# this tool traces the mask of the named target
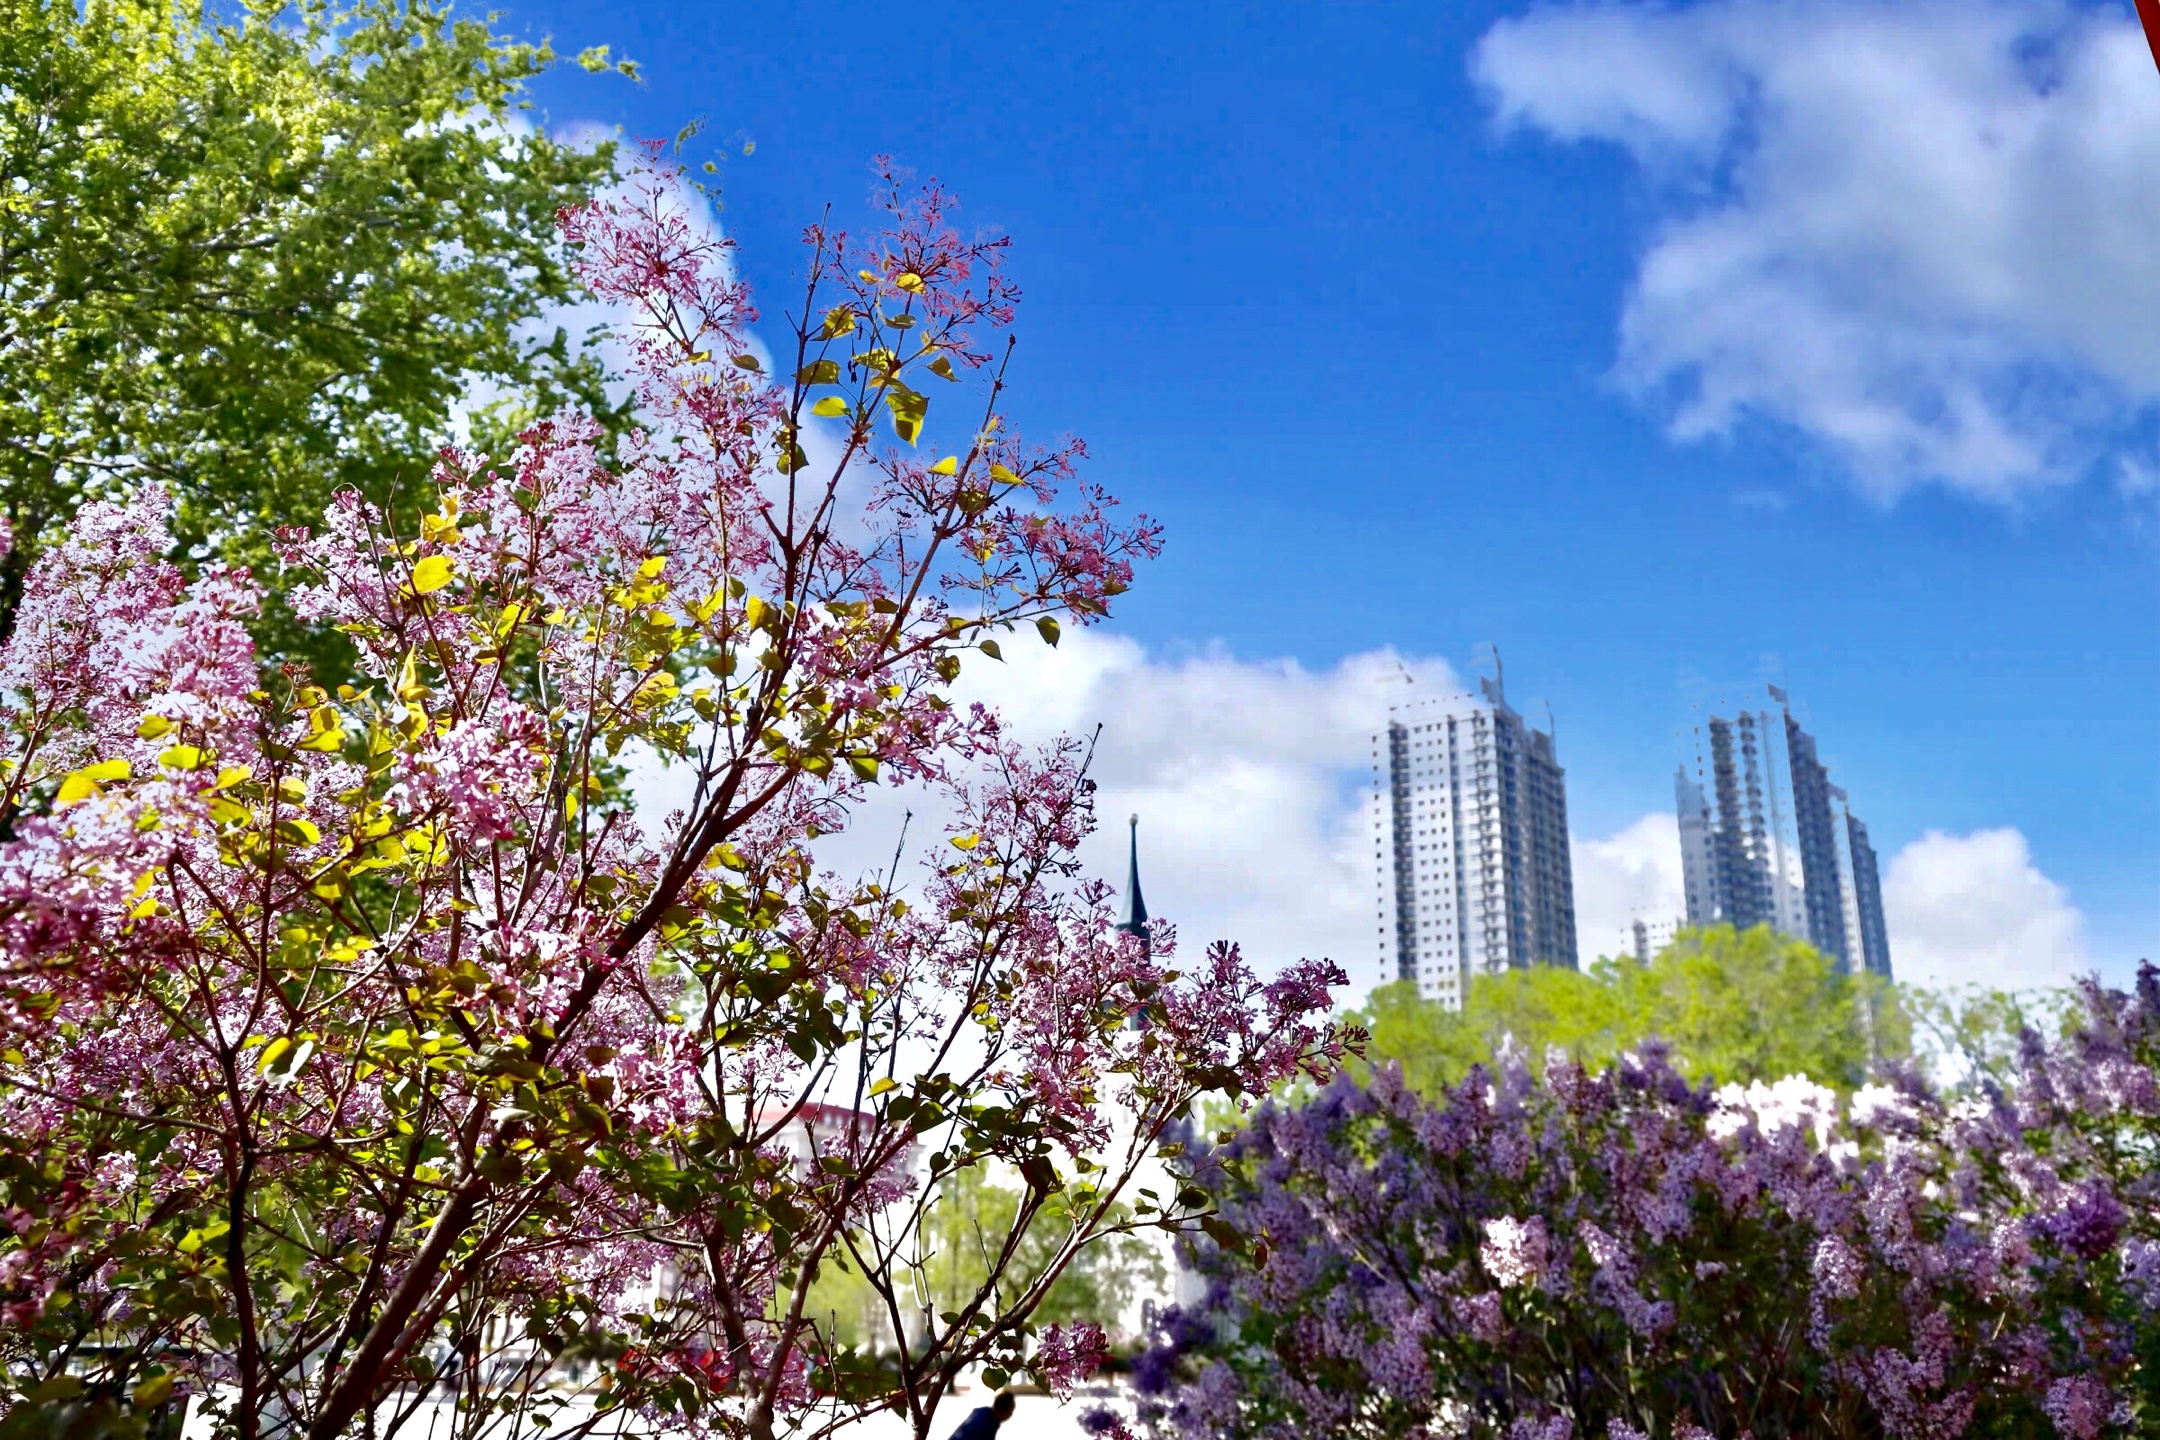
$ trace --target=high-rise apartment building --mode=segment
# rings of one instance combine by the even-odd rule
[[[1646,965],[1673,944],[1679,930],[1684,927],[1685,922],[1677,918],[1650,920],[1638,916],[1631,921],[1630,930],[1632,953],[1639,962]]]
[[[1453,1006],[1461,1005],[1471,975],[1537,963],[1578,964],[1564,779],[1551,734],[1531,728],[1506,702],[1500,680],[1480,680],[1480,695],[1457,694],[1391,705],[1387,724],[1374,738],[1375,825],[1374,857],[1378,880],[1378,941],[1382,980],[1415,980],[1423,994]]]
[[[1855,965],[1886,978],[1892,973],[1876,858],[1867,831],[1819,758],[1816,741],[1794,718],[1786,692],[1767,685],[1760,694],[1707,714],[1683,735],[1683,756],[1675,780],[1688,924],[1730,923],[1743,929],[1762,923],[1810,943],[1849,970]]]

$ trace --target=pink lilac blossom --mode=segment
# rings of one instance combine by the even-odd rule
[[[1068,1399],[1078,1385],[1098,1372],[1110,1359],[1108,1335],[1098,1323],[1082,1321],[1067,1325],[1053,1323],[1045,1329],[1038,1342],[1033,1364],[1045,1387],[1061,1400]]]
[[[638,423],[615,433],[576,413],[539,418],[499,454],[444,449],[424,504],[384,508],[353,492],[273,538],[278,574],[175,565],[164,492],[86,505],[28,573],[18,625],[0,652],[0,1210],[0,1319],[13,1354],[56,1374],[99,1325],[100,1386],[129,1394],[145,1356],[303,1434],[348,1434],[427,1365],[466,1353],[466,1296],[487,1295],[491,1326],[547,1341],[535,1355],[621,1353],[604,1383],[625,1414],[695,1432],[771,1435],[861,1380],[818,1329],[807,1287],[844,1254],[888,1285],[933,1193],[926,1169],[1010,1165],[1047,1193],[1085,1175],[1106,1206],[1073,1229],[1086,1242],[1173,1125],[1210,1094],[1248,1108],[1280,1083],[1332,1074],[1350,1036],[1326,1018],[1338,967],[1312,960],[1263,974],[1227,943],[1180,967],[1168,927],[1140,946],[1076,859],[1096,820],[1083,750],[1013,746],[995,712],[951,693],[994,636],[1100,621],[1161,535],[1080,476],[1084,445],[1025,441],[984,383],[939,449],[930,396],[983,370],[1017,301],[1001,236],[963,238],[938,186],[910,198],[888,167],[882,227],[861,236],[813,226],[799,363],[768,377],[727,243],[690,223],[682,175],[650,148],[620,193],[559,217],[585,286],[620,314]],[[897,889],[827,873],[818,857],[879,783],[917,784],[962,822]],[[851,1404],[902,1407],[927,1434],[943,1382],[1028,1321],[995,1275],[976,1301],[988,1325],[904,1324],[891,1342],[909,1382]],[[335,675],[265,660],[250,635],[268,594],[354,657]],[[1101,1330],[1051,1326],[1036,1357],[1047,1382],[1068,1389],[1106,1354]],[[670,816],[632,813],[615,768],[634,755],[665,763],[687,793]],[[839,402],[835,462],[813,468],[799,438]],[[1417,1384],[1422,1313],[1410,1310],[1390,1374]],[[548,1384],[599,1385],[595,1372],[554,1370]]]

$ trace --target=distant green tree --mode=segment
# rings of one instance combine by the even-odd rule
[[[523,83],[556,60],[548,46],[508,42],[435,0],[252,0],[212,8],[199,0],[0,0],[0,508],[16,540],[0,568],[0,632],[10,627],[28,565],[83,501],[157,479],[179,500],[175,537],[186,552],[261,563],[269,526],[317,516],[332,489],[351,484],[382,501],[403,481],[417,494],[460,401],[493,399],[481,428],[568,400],[605,409],[601,366],[564,333],[528,334],[545,308],[576,293],[555,246],[553,216],[614,174],[611,149],[565,146],[518,120]]]
[[[1832,960],[1805,943],[1760,926],[1741,933],[1728,925],[1686,931],[1647,964],[1630,958],[1597,960],[1586,972],[1542,965],[1475,977],[1460,1012],[1421,998],[1408,983],[1382,987],[1356,1020],[1371,1032],[1367,1062],[1395,1060],[1413,1085],[1429,1093],[1460,1079],[1473,1064],[1490,1063],[1505,1041],[1538,1058],[1556,1046],[1596,1068],[1655,1038],[1671,1046],[1676,1066],[1692,1078],[1744,1082],[1802,1072],[1828,1084],[1860,1084],[1872,1058],[1911,1054],[1911,1023],[1895,991],[1872,977],[1841,975]]]
[[[996,1274],[998,1286],[1018,1294],[1032,1287],[1055,1261],[1075,1219],[1061,1194],[1044,1198],[1040,1209],[1018,1233],[1010,1261],[1001,1263],[1001,1251],[1014,1235],[1024,1193],[988,1179],[978,1167],[943,1179],[923,1224],[920,1266],[915,1278],[920,1303],[933,1314],[958,1309]],[[1124,1319],[1142,1293],[1161,1289],[1168,1277],[1161,1247],[1135,1234],[1114,1229],[1080,1251],[1054,1283],[1033,1317],[1039,1324],[1095,1321],[1114,1336],[1132,1339]],[[806,1312],[826,1331],[829,1345],[872,1349],[893,1330],[877,1290],[855,1271],[828,1264],[814,1282]],[[1120,1205],[1111,1219],[1113,1227],[1130,1223],[1131,1212]]]
[[[928,1213],[924,1228],[924,1276],[935,1310],[942,1311],[963,1303],[995,1273],[1001,1285],[1019,1294],[1034,1285],[1059,1258],[1075,1219],[1063,1193],[1043,1197],[1040,1210],[1022,1232],[1014,1224],[1024,1197],[1019,1189],[998,1184],[977,1168],[941,1181],[939,1198]],[[1056,1279],[1034,1318],[1039,1323],[1094,1321],[1113,1333],[1126,1329],[1123,1316],[1144,1287],[1160,1287],[1167,1278],[1160,1248],[1136,1234],[1112,1230],[1082,1250]],[[998,1249],[1017,1233],[1013,1257],[1000,1271]],[[1119,1206],[1112,1225],[1129,1223],[1130,1210]]]
[[[1859,1085],[1875,1057],[1910,1054],[1910,1028],[1893,996],[1874,977],[1841,974],[1831,959],[1804,942],[1759,925],[1743,932],[1728,925],[1686,931],[1646,966],[1634,961],[1602,961],[1597,969],[1622,991],[1622,1008],[1638,1036],[1661,1038],[1673,1047],[1677,1066],[1694,1077],[1739,1082],[1803,1073],[1827,1084]]]
[[[2070,1032],[2079,1011],[2073,992],[2067,989],[2005,990],[1980,987],[1961,987],[1937,991],[1907,991],[1902,995],[1926,1050],[1945,1083],[1961,1089],[1990,1084],[2008,1086],[2015,1081],[2020,1067],[2023,1038],[2027,1030],[2050,1043]]]

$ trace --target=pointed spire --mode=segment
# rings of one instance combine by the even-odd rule
[[[1130,840],[1128,880],[1123,895],[1116,926],[1118,930],[1137,936],[1145,947],[1148,943],[1148,913],[1141,889],[1137,855],[1137,835],[1138,815],[1129,816]]]

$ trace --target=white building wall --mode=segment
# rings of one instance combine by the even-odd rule
[[[1400,727],[1403,746],[1402,789],[1398,795],[1390,729],[1375,734],[1373,748],[1376,935],[1381,982],[1413,977],[1425,996],[1459,1008],[1472,974],[1511,966],[1508,883],[1493,712],[1489,703],[1464,694],[1391,706],[1391,725]]]

